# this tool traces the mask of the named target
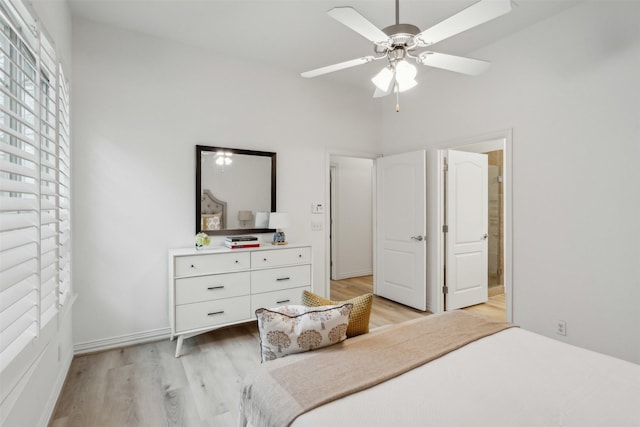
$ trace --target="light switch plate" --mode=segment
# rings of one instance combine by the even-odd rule
[[[320,214],[324,213],[324,207],[323,203],[313,203],[312,206],[311,210],[312,214]]]

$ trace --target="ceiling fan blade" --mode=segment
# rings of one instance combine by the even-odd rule
[[[310,78],[329,73],[337,71],[355,66],[361,65],[370,62],[376,58],[373,56],[367,56],[347,61],[331,65],[319,68],[301,73],[301,77]]]
[[[327,12],[330,16],[359,34],[374,43],[381,44],[387,42],[390,37],[378,28],[354,9],[350,7],[335,7]]]
[[[451,55],[433,52],[422,52],[419,56],[420,62],[424,65],[474,76],[479,74],[486,70],[490,66],[490,62],[474,59]]]
[[[416,36],[424,46],[431,45],[462,32],[481,24],[487,22],[511,11],[511,0],[481,0],[458,13],[431,27],[425,30]]]

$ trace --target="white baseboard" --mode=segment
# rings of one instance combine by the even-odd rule
[[[169,338],[171,335],[171,328],[162,328],[160,329],[152,330],[138,333],[125,335],[103,339],[83,342],[74,345],[74,354],[78,355],[107,350],[160,340]]]
[[[346,272],[336,274],[336,279],[334,280],[341,280],[356,277],[371,275],[373,274],[373,270],[364,270],[360,271]]]

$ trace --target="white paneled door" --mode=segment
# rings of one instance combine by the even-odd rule
[[[377,211],[376,232],[376,294],[389,299],[420,310],[426,311],[426,151],[419,151],[377,158],[376,163],[376,207]]]
[[[446,222],[448,230],[446,234],[446,311],[486,302],[488,297],[487,279],[488,275],[488,168],[487,155],[476,153],[447,150],[446,200]]]

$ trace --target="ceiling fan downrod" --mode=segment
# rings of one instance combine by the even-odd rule
[[[399,25],[399,0],[395,0],[395,7],[396,11],[395,18],[395,24],[398,25]]]

